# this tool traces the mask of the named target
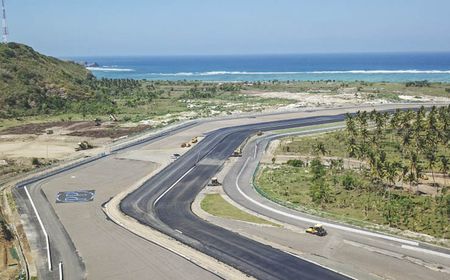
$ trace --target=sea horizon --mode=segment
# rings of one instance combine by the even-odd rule
[[[169,80],[173,81],[192,80],[219,82],[247,82],[276,80],[283,81],[317,81],[324,80],[382,82],[403,82],[421,80],[436,82],[450,83],[450,52],[391,52],[387,53],[345,53],[299,54],[210,55],[119,56],[83,56],[64,58],[71,60],[96,64],[88,68],[97,78],[122,78],[156,80]]]

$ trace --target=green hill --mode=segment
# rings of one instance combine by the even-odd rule
[[[94,94],[90,83],[95,79],[91,73],[83,66],[72,62],[68,62],[40,54],[29,47],[25,45],[14,43],[0,44],[0,118],[5,117],[12,117],[26,115],[45,114],[65,110],[74,103],[88,99]]]

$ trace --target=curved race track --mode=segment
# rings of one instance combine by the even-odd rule
[[[196,196],[207,183],[211,177],[218,172],[224,162],[245,139],[259,130],[266,130],[281,129],[328,123],[344,120],[345,116],[341,115],[314,117],[256,124],[220,129],[209,134],[195,147],[171,165],[149,180],[141,187],[126,197],[121,204],[122,211],[140,222],[155,228],[217,259],[259,279],[348,279],[344,276],[298,258],[290,254],[252,240],[204,221],[191,212],[191,205]]]

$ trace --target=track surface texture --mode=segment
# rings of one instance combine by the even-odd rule
[[[190,246],[259,279],[345,279],[342,275],[303,260],[284,252],[203,221],[192,213],[191,204],[198,193],[221,168],[226,159],[251,135],[260,130],[264,131],[305,126],[341,121],[345,116],[341,113],[376,109],[370,106],[366,107],[339,108],[227,118],[216,120],[197,120],[135,139],[131,139],[121,144],[115,144],[111,151],[34,177],[18,183],[13,192],[21,219],[35,259],[39,279],[59,279],[58,263],[63,261],[64,279],[129,279],[131,271],[140,275],[159,272],[157,279],[179,279],[180,272],[188,279],[217,279],[217,276],[205,271],[186,260],[112,223],[102,211],[102,205],[118,193],[127,189],[151,170],[148,164],[129,164],[121,165],[117,162],[124,154],[137,155],[149,153],[156,147],[165,153],[165,144],[172,153],[183,142],[188,141],[194,136],[216,128],[220,128],[205,135],[204,139],[125,198],[120,205],[125,214]],[[93,203],[87,204],[56,206],[54,199],[57,191],[73,191],[68,182],[72,184],[78,183],[98,189]],[[49,236],[52,270],[49,272],[45,237],[23,186],[26,186]],[[76,222],[71,218],[74,212],[86,218],[85,223],[92,233],[76,226]],[[414,108],[423,104],[393,104],[381,106],[377,109]],[[103,230],[109,238],[93,233],[96,230]],[[97,251],[89,248],[89,244],[100,245]],[[111,272],[123,272],[122,275],[111,276]],[[135,258],[140,260],[141,266],[136,266]],[[114,180],[114,188],[110,188],[110,181]],[[119,249],[121,244],[127,249]],[[146,151],[147,146],[154,146]]]
[[[290,254],[252,240],[202,220],[191,212],[191,205],[198,193],[219,170],[227,158],[251,135],[260,130],[263,131],[322,124],[344,120],[345,115],[335,115],[287,120],[240,126],[217,130],[209,134],[198,145],[175,162],[149,180],[141,187],[126,197],[121,204],[121,210],[126,214],[191,246],[196,249],[259,279],[347,279],[346,277],[296,257]]]

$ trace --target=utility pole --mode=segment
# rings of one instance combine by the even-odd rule
[[[5,0],[2,0],[2,42],[6,44],[7,42],[8,44],[8,31],[6,19],[6,15]]]

